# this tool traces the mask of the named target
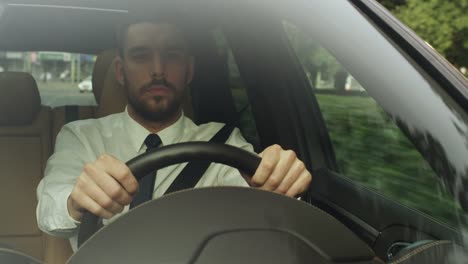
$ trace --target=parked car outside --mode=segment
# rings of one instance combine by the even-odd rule
[[[68,81],[70,78],[70,70],[67,69],[65,70],[62,72],[61,72],[59,77],[62,82]]]
[[[80,94],[81,93],[88,92],[92,92],[92,81],[91,76],[88,76],[82,81],[78,84]]]

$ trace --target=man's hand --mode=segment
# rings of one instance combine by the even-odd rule
[[[111,156],[107,155],[103,155],[94,162],[86,164],[82,172],[78,178],[70,195],[67,201],[67,207],[70,214],[75,220],[79,221],[86,210],[100,217],[107,219],[122,211],[125,205],[129,205],[138,189],[138,183],[126,164]]]
[[[282,149],[280,145],[272,145],[258,155],[262,158],[261,162],[254,175],[248,183],[252,186],[261,189],[275,192],[287,195],[287,196],[294,197],[306,191],[311,183],[312,177],[311,173],[306,168],[303,162],[298,159],[294,151]]]

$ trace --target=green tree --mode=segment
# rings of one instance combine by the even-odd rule
[[[378,1],[392,11],[398,18],[416,32],[422,38],[455,65],[459,67],[468,65],[468,0],[454,0],[450,1],[444,0],[400,0],[396,1],[390,0],[380,0]]]
[[[402,5],[406,4],[406,0],[376,0],[388,9],[392,11],[393,10],[397,7]]]
[[[322,75],[335,76],[337,72],[345,71],[331,54],[326,50],[315,40],[302,33],[295,25],[288,23],[284,23],[284,27],[290,41],[291,45],[294,49],[298,58],[304,67],[313,86],[313,87],[317,87],[316,82],[317,74],[321,73]]]

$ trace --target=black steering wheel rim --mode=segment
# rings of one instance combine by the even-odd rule
[[[138,156],[125,163],[138,181],[139,181],[146,175],[152,171],[157,170],[172,165],[185,162],[201,160],[224,164],[238,169],[244,172],[248,175],[253,175],[261,161],[260,157],[248,151],[229,145],[219,143],[203,142],[185,142],[162,147],[148,152]],[[100,218],[87,211],[83,216],[78,235],[78,248],[102,227]]]

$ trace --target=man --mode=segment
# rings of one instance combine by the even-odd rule
[[[48,162],[44,178],[39,185],[37,193],[39,201],[37,209],[38,224],[41,229],[50,234],[72,238],[72,244],[75,248],[77,229],[84,211],[87,210],[98,216],[108,219],[126,211],[139,189],[138,183],[124,162],[144,152],[147,148],[144,143],[149,134],[157,134],[164,145],[188,141],[208,141],[223,125],[218,123],[211,123],[198,126],[183,115],[182,105],[187,85],[191,82],[194,72],[194,62],[183,34],[175,25],[145,22],[128,25],[122,30],[118,41],[120,54],[115,63],[116,79],[125,87],[128,99],[126,111],[99,119],[85,120],[69,123],[62,129],[57,138],[55,152]],[[311,175],[293,151],[287,151],[276,145],[266,148],[260,155],[263,160],[248,185],[238,170],[219,164],[212,164],[195,187],[224,185],[251,186],[264,190],[277,192],[293,197],[299,195],[307,189],[311,181]],[[158,170],[152,198],[161,196],[185,166],[183,163]],[[241,135],[239,130],[235,129],[226,142],[249,151],[253,151],[252,147]]]

